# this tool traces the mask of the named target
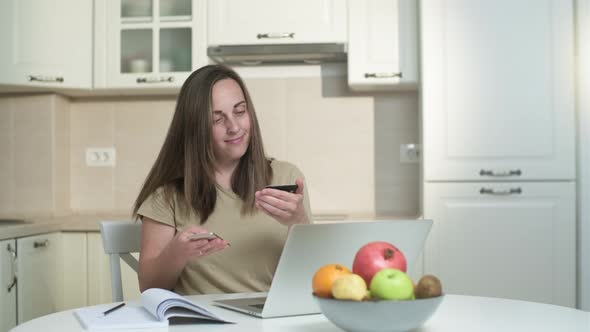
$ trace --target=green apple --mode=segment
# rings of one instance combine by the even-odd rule
[[[335,299],[360,301],[367,296],[367,286],[363,278],[356,274],[348,274],[340,277],[335,280],[332,286],[332,294]]]
[[[370,290],[372,298],[387,300],[411,300],[414,295],[414,287],[412,281],[408,275],[400,270],[389,268],[384,268],[377,272],[373,277],[370,284]]]

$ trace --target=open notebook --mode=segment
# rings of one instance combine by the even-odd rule
[[[141,295],[139,305],[126,305],[112,312],[105,316],[103,313],[114,305],[112,304],[107,304],[81,308],[74,311],[74,314],[80,322],[84,329],[93,331],[100,330],[118,329],[131,328],[129,329],[164,327],[168,326],[169,320],[176,319],[184,321],[188,319],[192,319],[222,323],[231,323],[213,313],[205,306],[200,304],[198,305],[183,297],[170,291],[156,288],[145,290]]]

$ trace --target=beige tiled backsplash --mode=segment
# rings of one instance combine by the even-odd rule
[[[69,99],[56,95],[8,96],[0,98],[0,181],[0,215],[90,213],[103,212],[128,213],[141,185],[161,147],[175,107],[175,97],[142,97]],[[418,96],[416,92],[399,92],[372,94],[349,93],[346,87],[346,78],[330,78],[250,79],[246,81],[255,104],[267,153],[271,156],[295,163],[305,174],[314,213],[320,215],[414,215],[419,213],[419,164],[399,164],[399,147],[400,143],[419,143],[418,114]],[[89,147],[116,147],[116,167],[88,167],[85,163],[85,150]]]

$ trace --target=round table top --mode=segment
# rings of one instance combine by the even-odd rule
[[[583,311],[561,306],[515,300],[457,295],[447,295],[436,312],[418,331],[423,332],[471,332],[475,331],[506,332],[545,332],[565,331],[572,332],[590,332],[590,312]],[[277,318],[261,319],[211,305],[211,311],[236,324],[221,324],[199,323],[199,331],[238,331],[242,332],[257,331],[304,331],[317,332],[342,331],[333,325],[321,314]],[[67,310],[34,319],[15,327],[11,332],[35,332],[39,331],[72,332],[84,331],[73,314],[73,310]],[[188,298],[197,303],[209,305],[213,299],[243,297],[250,294],[226,294],[216,295],[189,296]],[[169,330],[174,332],[195,331],[195,324],[186,325],[170,325]],[[163,330],[159,329],[141,329],[146,332]]]

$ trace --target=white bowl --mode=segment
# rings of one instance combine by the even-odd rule
[[[397,332],[408,331],[418,327],[425,323],[432,315],[436,311],[443,299],[444,295],[438,297],[403,301],[357,301],[339,300],[314,296],[322,312],[330,322],[344,330],[350,332]]]

